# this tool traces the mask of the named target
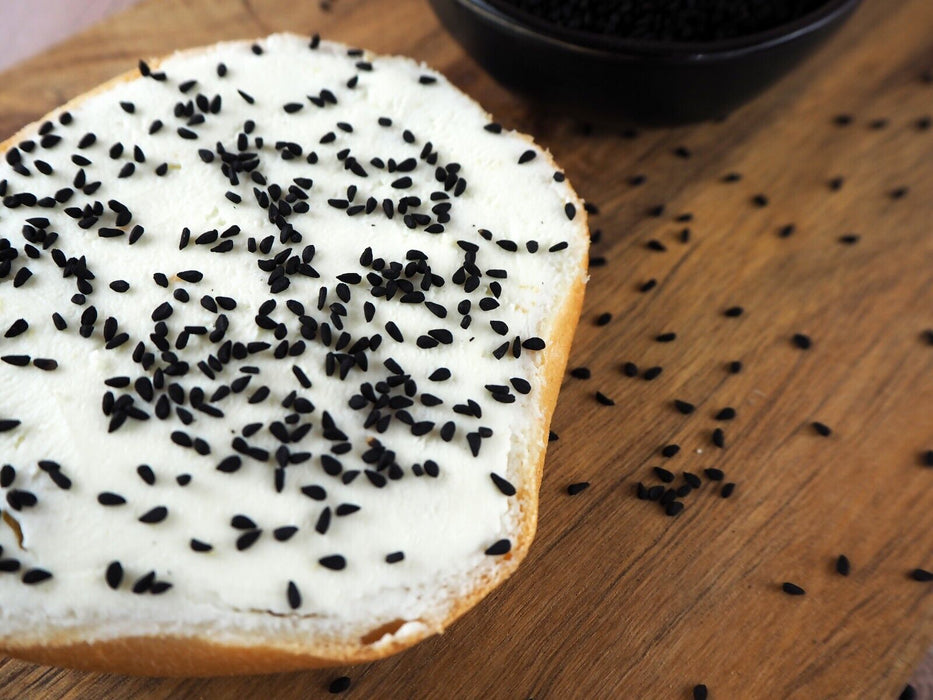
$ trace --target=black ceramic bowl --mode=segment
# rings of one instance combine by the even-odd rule
[[[499,9],[493,0],[428,0],[444,26],[475,60],[503,85],[546,107],[601,123],[660,125],[680,124],[725,116],[784,75],[828,38],[853,12],[861,0],[828,0],[817,9],[793,21],[770,30],[728,40],[699,43],[683,43],[630,40],[562,29],[521,13]]]

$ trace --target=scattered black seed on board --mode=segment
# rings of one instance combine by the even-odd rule
[[[602,405],[607,406],[615,406],[615,401],[598,390],[595,394],[596,401]]]
[[[733,420],[736,416],[736,412],[734,408],[730,407],[725,407],[717,412],[714,417],[717,420]]]
[[[929,467],[933,467],[933,449],[922,452],[920,456],[920,462],[922,466]]]
[[[815,432],[821,436],[826,437],[830,436],[833,433],[830,427],[823,423],[818,421],[813,421],[811,425]]]
[[[666,332],[661,334],[660,334],[655,337],[656,342],[664,343],[668,343],[674,341],[677,336],[675,332]]]
[[[670,471],[661,467],[653,467],[652,469],[655,474],[661,481],[665,483],[670,483],[674,481],[675,475]]]
[[[702,482],[700,478],[696,475],[689,472],[683,472],[682,474],[685,482],[693,489],[698,489],[702,487]]]
[[[589,379],[591,376],[591,372],[589,368],[585,367],[576,367],[571,370],[570,373],[571,376],[578,379]]]
[[[768,206],[769,200],[767,196],[761,193],[754,195],[751,199],[752,204],[757,207],[762,208]]]
[[[351,679],[346,676],[341,676],[331,681],[328,687],[329,692],[333,694],[339,694],[348,690],[351,685]]]
[[[649,291],[653,289],[657,284],[657,280],[653,278],[643,283],[639,286],[639,291],[644,293]]]
[[[741,372],[743,368],[743,365],[741,361],[736,360],[728,363],[727,370],[732,374],[737,374]]]
[[[796,596],[801,596],[805,594],[805,590],[801,587],[791,582],[784,582],[781,587],[784,592],[789,595]]]
[[[607,312],[601,314],[597,317],[595,322],[597,326],[604,326],[609,324],[612,318],[612,314]]]
[[[921,582],[928,582],[933,581],[933,572],[920,568],[916,568],[910,572],[910,578],[916,581]]]
[[[899,695],[897,700],[916,700],[917,696],[917,692],[913,685],[908,683],[903,689]]]
[[[835,569],[837,573],[843,576],[848,576],[850,572],[851,565],[849,559],[844,555],[839,555],[836,560],[835,565]]]
[[[856,234],[846,234],[839,237],[839,242],[844,245],[853,245],[859,242],[860,236]]]
[[[638,369],[637,365],[631,362],[625,362],[622,366],[622,371],[625,376],[630,377],[634,377],[638,375]]]
[[[585,490],[590,486],[590,482],[578,482],[569,484],[566,490],[569,496],[574,496],[580,493]]]
[[[723,498],[729,498],[733,493],[735,489],[736,485],[734,482],[730,482],[723,485],[720,492],[720,496]]]
[[[651,239],[644,244],[650,250],[657,252],[663,252],[667,251],[667,247],[660,241],[656,239]]]
[[[853,120],[852,116],[848,114],[838,114],[833,119],[833,123],[837,126],[843,127],[851,124]]]
[[[684,509],[684,503],[675,500],[670,502],[665,505],[665,515],[672,517],[679,515]]]
[[[725,436],[724,431],[720,428],[716,428],[712,434],[712,443],[717,447],[721,449],[725,447]]]
[[[680,446],[676,444],[672,443],[664,446],[661,450],[661,454],[666,458],[671,458],[678,454],[680,450]]]
[[[642,376],[644,380],[648,381],[652,381],[662,374],[663,368],[659,366],[655,366],[645,370]]]
[[[792,337],[792,341],[795,346],[800,349],[805,350],[812,348],[812,340],[808,335],[800,333],[795,333]]]
[[[694,686],[692,691],[693,695],[693,700],[707,700],[708,696],[708,690],[706,684],[698,684]]]
[[[733,306],[728,308],[723,312],[724,316],[728,317],[733,318],[741,316],[744,312],[744,308],[740,306]]]
[[[675,399],[674,402],[675,407],[681,414],[688,415],[694,412],[695,408],[694,404],[679,399]]]

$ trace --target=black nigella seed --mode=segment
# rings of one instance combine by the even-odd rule
[[[168,515],[168,509],[163,506],[157,506],[146,512],[146,513],[139,517],[139,521],[146,524],[155,524],[163,521]]]
[[[569,202],[565,204],[564,210],[566,215],[569,220],[573,220],[575,218],[576,210],[575,205]]]
[[[532,160],[536,157],[536,152],[530,149],[523,152],[519,158],[518,161],[519,164],[524,164]]]
[[[698,476],[689,472],[683,472],[683,477],[685,482],[693,489],[698,489],[701,487],[702,483]]]
[[[846,234],[839,237],[839,243],[846,245],[853,245],[859,242],[860,236],[856,234]]]
[[[20,335],[29,328],[28,322],[24,319],[21,318],[13,322],[3,337],[12,338]]]
[[[199,540],[192,538],[189,543],[192,550],[198,552],[208,552],[213,550],[213,546],[209,544]]]
[[[591,376],[591,372],[589,368],[585,367],[576,367],[571,370],[570,373],[571,376],[578,379],[589,379]]]
[[[724,473],[721,469],[715,468],[704,468],[704,474],[709,480],[714,481],[722,481],[724,478]]]
[[[751,200],[753,204],[757,207],[762,208],[768,206],[769,200],[767,196],[760,193],[753,196]]]
[[[706,684],[698,684],[694,686],[692,691],[693,695],[693,700],[707,700],[708,696],[708,690]]]
[[[916,568],[910,572],[910,578],[916,581],[921,582],[928,582],[933,581],[933,572],[920,568]]]
[[[812,345],[812,340],[808,335],[800,333],[795,333],[792,337],[792,341],[795,346],[800,349],[805,350],[810,349]]]
[[[500,492],[507,496],[512,496],[516,494],[516,489],[510,482],[493,472],[490,476],[493,482]]]
[[[396,551],[386,555],[385,560],[387,563],[392,564],[397,563],[404,560],[404,553],[401,551]]]
[[[690,414],[694,412],[695,408],[694,404],[684,401],[678,399],[674,399],[674,404],[677,410],[681,413],[685,415]]]
[[[256,529],[245,533],[236,539],[236,547],[238,551],[243,551],[249,548],[258,540],[262,533],[262,529]]]
[[[735,361],[728,362],[727,369],[731,374],[736,374],[740,373],[743,367],[742,362],[737,360]]]
[[[730,407],[725,407],[716,413],[714,417],[717,420],[733,420],[736,416],[736,412],[734,408]]]
[[[301,595],[296,585],[293,581],[289,581],[287,588],[287,598],[290,608],[294,610],[300,607],[302,603]]]
[[[831,435],[832,431],[830,427],[818,421],[813,421],[811,425],[816,433],[824,437],[827,437]]]
[[[787,238],[794,234],[796,230],[796,225],[791,223],[784,225],[778,229],[778,236],[782,238]]]
[[[662,482],[667,483],[671,483],[675,478],[674,474],[670,471],[661,467],[653,467],[652,469],[655,474]]]
[[[905,686],[899,695],[897,700],[917,700],[917,692],[914,686],[908,683]]]
[[[644,244],[650,250],[658,252],[663,252],[667,251],[667,247],[660,241],[656,239],[651,239]]]
[[[598,403],[605,406],[615,406],[615,401],[598,390],[595,394],[595,397]]]
[[[651,290],[657,286],[657,279],[651,278],[639,286],[639,291],[643,293]]]
[[[574,496],[580,493],[585,490],[590,486],[590,482],[578,482],[569,484],[566,490],[569,496]]]
[[[611,313],[606,312],[601,314],[597,317],[595,322],[597,326],[604,326],[611,322],[612,317]]]
[[[665,458],[669,458],[673,457],[680,452],[680,446],[676,444],[668,444],[662,448],[661,453]]]
[[[739,306],[728,307],[724,312],[725,317],[738,317],[742,315],[744,311],[743,307]]]
[[[679,515],[684,509],[684,503],[677,501],[672,501],[665,505],[665,515],[672,517]]]
[[[712,434],[712,441],[715,446],[719,448],[725,448],[725,438],[724,431],[720,428],[716,428]]]
[[[652,381],[658,377],[662,372],[664,368],[657,366],[646,369],[642,376],[644,380],[648,381]]]
[[[331,570],[338,571],[344,569],[346,566],[346,561],[344,557],[340,555],[331,555],[320,558],[318,561],[321,565]]]
[[[655,337],[656,342],[666,343],[674,341],[677,337],[676,333],[672,332],[665,332]]]
[[[636,364],[632,362],[625,362],[622,366],[622,371],[625,376],[629,377],[633,377],[637,376],[638,372],[638,368]]]
[[[494,556],[497,555],[503,555],[507,553],[511,550],[511,542],[507,539],[500,539],[485,550],[485,554]]]
[[[35,585],[51,578],[53,578],[51,572],[38,568],[34,568],[25,572],[22,577],[22,583],[29,585]]]
[[[734,482],[730,482],[723,485],[720,492],[720,496],[723,498],[728,498],[732,495],[734,491],[736,486]]]
[[[798,585],[791,582],[784,582],[781,587],[784,592],[789,595],[796,596],[801,596],[805,594],[805,590]]]
[[[837,126],[845,127],[851,124],[853,120],[852,116],[848,114],[838,114],[833,119],[833,123]]]
[[[108,586],[112,589],[116,590],[122,583],[124,572],[123,568],[119,561],[113,561],[108,566],[105,573],[105,579]]]
[[[111,492],[101,492],[98,496],[98,501],[101,505],[108,506],[118,506],[126,503],[126,499],[119,495]]]
[[[328,689],[331,694],[337,694],[342,693],[349,689],[351,684],[350,678],[346,676],[341,676],[330,682]]]
[[[849,559],[844,555],[839,555],[836,560],[835,565],[835,569],[837,573],[843,576],[848,576],[850,572],[851,567]]]
[[[920,456],[920,461],[923,466],[928,467],[933,467],[933,449],[922,452]]]

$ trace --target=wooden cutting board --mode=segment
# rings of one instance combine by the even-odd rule
[[[345,673],[353,680],[349,696],[363,698],[685,698],[695,683],[707,683],[712,698],[893,698],[933,640],[933,585],[908,578],[914,567],[933,569],[933,469],[922,467],[921,452],[933,448],[933,345],[921,333],[933,325],[933,134],[920,120],[933,111],[933,85],[920,77],[933,66],[933,4],[926,0],[869,0],[831,44],[778,86],[722,123],[630,134],[599,130],[531,109],[499,87],[441,30],[423,0],[334,0],[328,13],[315,2],[284,0],[151,0],[0,76],[0,134],[4,137],[58,104],[153,55],[222,39],[252,37],[279,30],[311,32],[378,51],[410,54],[439,68],[507,125],[530,133],[551,149],[581,194],[600,208],[591,225],[599,232],[584,314],[570,363],[591,368],[592,379],[566,378],[553,426],[560,439],[551,444],[542,488],[539,532],[529,557],[514,577],[446,633],[388,660],[359,667],[264,677],[181,680],[137,679],[48,669],[12,660],[0,660],[0,697],[309,698],[327,694],[328,681]],[[709,481],[686,497],[682,515],[667,518],[658,504],[635,498],[636,483],[658,484],[652,466],[696,473],[718,467],[737,488],[729,500]],[[653,382],[624,375],[625,362],[664,370]],[[848,579],[835,573],[834,559],[844,552],[853,564]],[[801,351],[790,340],[795,333],[809,334],[813,347]],[[801,598],[781,592],[785,580],[807,589]],[[697,405],[691,416],[674,409],[675,398]],[[738,411],[731,422],[712,417],[726,405]],[[571,498],[565,488],[584,480],[590,488]],[[658,450],[679,443],[680,454],[665,460]],[[716,427],[724,429],[725,449],[710,442]],[[817,435],[812,420],[832,427],[829,437]],[[612,407],[596,403],[597,389],[616,401]],[[673,343],[654,340],[665,331],[678,334]],[[723,315],[733,305],[745,310],[738,318]],[[730,171],[743,175],[736,183],[721,181]],[[735,359],[744,365],[737,375],[726,370]],[[756,194],[767,195],[767,207],[752,203]],[[666,207],[659,217],[646,212],[659,203]],[[595,323],[602,313],[613,314],[607,326]],[[646,247],[653,238],[667,251]]]

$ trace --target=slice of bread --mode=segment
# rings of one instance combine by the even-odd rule
[[[512,573],[528,551],[536,528],[537,498],[550,421],[582,302],[589,239],[583,205],[546,152],[522,135],[500,129],[481,108],[435,72],[406,58],[375,56],[334,43],[276,34],[257,42],[223,43],[151,62],[69,103],[5,142],[0,170],[0,578],[0,651],[23,659],[84,669],[151,675],[208,675],[268,672],[376,660],[442,631]]]

